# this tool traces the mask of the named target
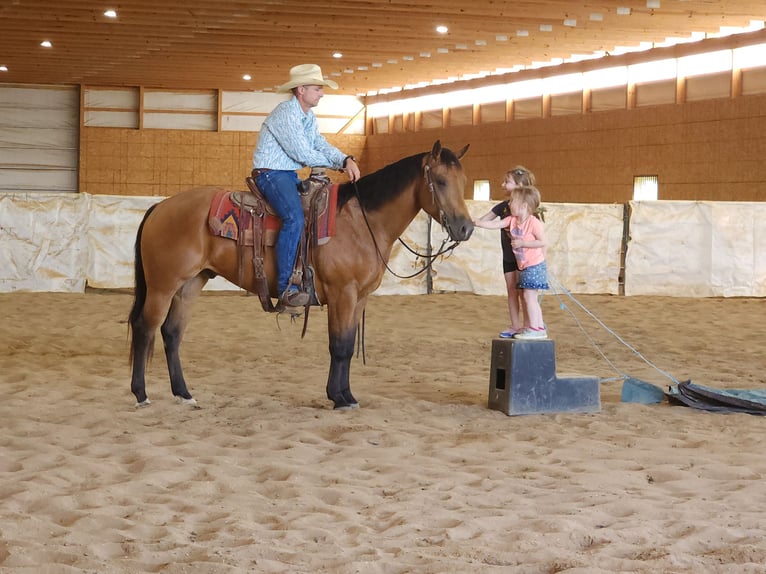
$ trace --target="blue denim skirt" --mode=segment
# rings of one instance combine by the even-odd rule
[[[519,275],[519,279],[517,285],[517,289],[550,289],[547,280],[547,269],[546,262],[544,261],[539,264],[520,270]]]

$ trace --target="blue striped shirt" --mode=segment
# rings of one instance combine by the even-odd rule
[[[307,166],[316,167],[331,167],[340,170],[346,156],[339,150],[327,142],[325,138],[320,134],[316,118],[312,110],[304,113],[296,97],[293,97],[281,103],[269,114],[262,126],[253,156],[253,168],[265,168],[279,170],[296,170]]]

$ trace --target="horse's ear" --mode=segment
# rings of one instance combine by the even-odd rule
[[[438,159],[441,153],[442,147],[440,141],[441,140],[436,140],[433,147],[431,152],[431,156],[435,159]]]
[[[461,159],[466,153],[469,148],[470,144],[466,144],[456,155],[458,159]]]

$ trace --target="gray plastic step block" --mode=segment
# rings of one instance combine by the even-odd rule
[[[598,377],[557,377],[555,365],[555,348],[553,340],[535,340],[493,339],[492,346],[488,407],[512,415],[577,412],[600,412],[600,393]]]

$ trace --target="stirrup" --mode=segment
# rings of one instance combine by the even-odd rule
[[[309,302],[310,298],[308,293],[288,287],[280,298],[280,302],[286,307],[305,307]]]

